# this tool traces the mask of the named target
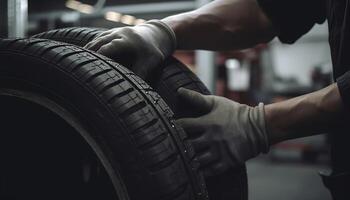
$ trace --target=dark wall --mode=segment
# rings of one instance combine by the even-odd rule
[[[0,0],[0,38],[4,38],[7,37],[8,34],[7,29],[7,1],[3,0]]]

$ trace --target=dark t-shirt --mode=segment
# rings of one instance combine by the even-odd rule
[[[328,20],[329,30],[329,41],[333,65],[334,79],[337,79],[338,86],[344,103],[350,109],[350,71],[350,45],[350,0],[258,0],[260,6],[271,20],[274,27],[278,32],[278,36],[281,42],[286,43],[292,43],[306,33],[317,23],[321,24],[326,20]]]

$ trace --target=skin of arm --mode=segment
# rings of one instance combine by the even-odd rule
[[[259,43],[270,41],[276,35],[271,23],[259,6],[256,0],[216,0],[196,10],[168,17],[162,20],[173,29],[177,38],[178,49],[184,49],[189,50],[194,49],[217,50],[228,50],[241,49],[251,47]]]
[[[269,141],[271,145],[285,140],[308,136],[326,132],[334,128],[335,123],[342,115],[344,108],[337,84],[335,83],[318,91],[280,102],[271,104],[265,106],[265,119],[267,127]]]

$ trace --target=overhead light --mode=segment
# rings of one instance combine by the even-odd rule
[[[142,19],[136,19],[134,22],[135,26],[136,25],[142,24],[146,22],[146,20]]]
[[[123,14],[111,11],[107,11],[109,12],[106,12],[104,18],[105,16],[105,19],[116,22],[120,22],[122,15]]]
[[[65,6],[72,9],[77,10],[79,6],[79,5],[83,4],[81,2],[74,0],[70,0],[66,1],[66,2]]]
[[[68,0],[65,5],[67,5],[65,6],[71,9],[76,10],[82,13],[89,14],[93,13],[94,11],[94,7],[90,5],[79,2],[81,1],[73,0]]]
[[[90,5],[86,4],[81,4],[79,5],[77,10],[81,12],[86,14],[90,14],[94,12],[94,7]]]
[[[120,20],[122,23],[129,25],[134,25],[134,23],[136,19],[134,16],[128,15],[123,15]]]
[[[227,68],[230,69],[236,69],[240,68],[241,64],[240,63],[237,59],[227,59],[225,63]]]
[[[146,22],[146,20],[142,19],[138,19],[134,16],[130,15],[124,15],[121,13],[113,11],[109,11],[105,13],[104,17],[105,19],[110,21],[122,23],[128,25],[136,25],[141,24]]]

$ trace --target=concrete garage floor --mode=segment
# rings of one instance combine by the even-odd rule
[[[249,200],[331,200],[330,192],[325,188],[322,183],[321,178],[318,174],[318,170],[327,169],[327,167],[323,165],[305,164],[301,163],[273,162],[269,161],[266,157],[260,157],[247,162],[249,190]]]

